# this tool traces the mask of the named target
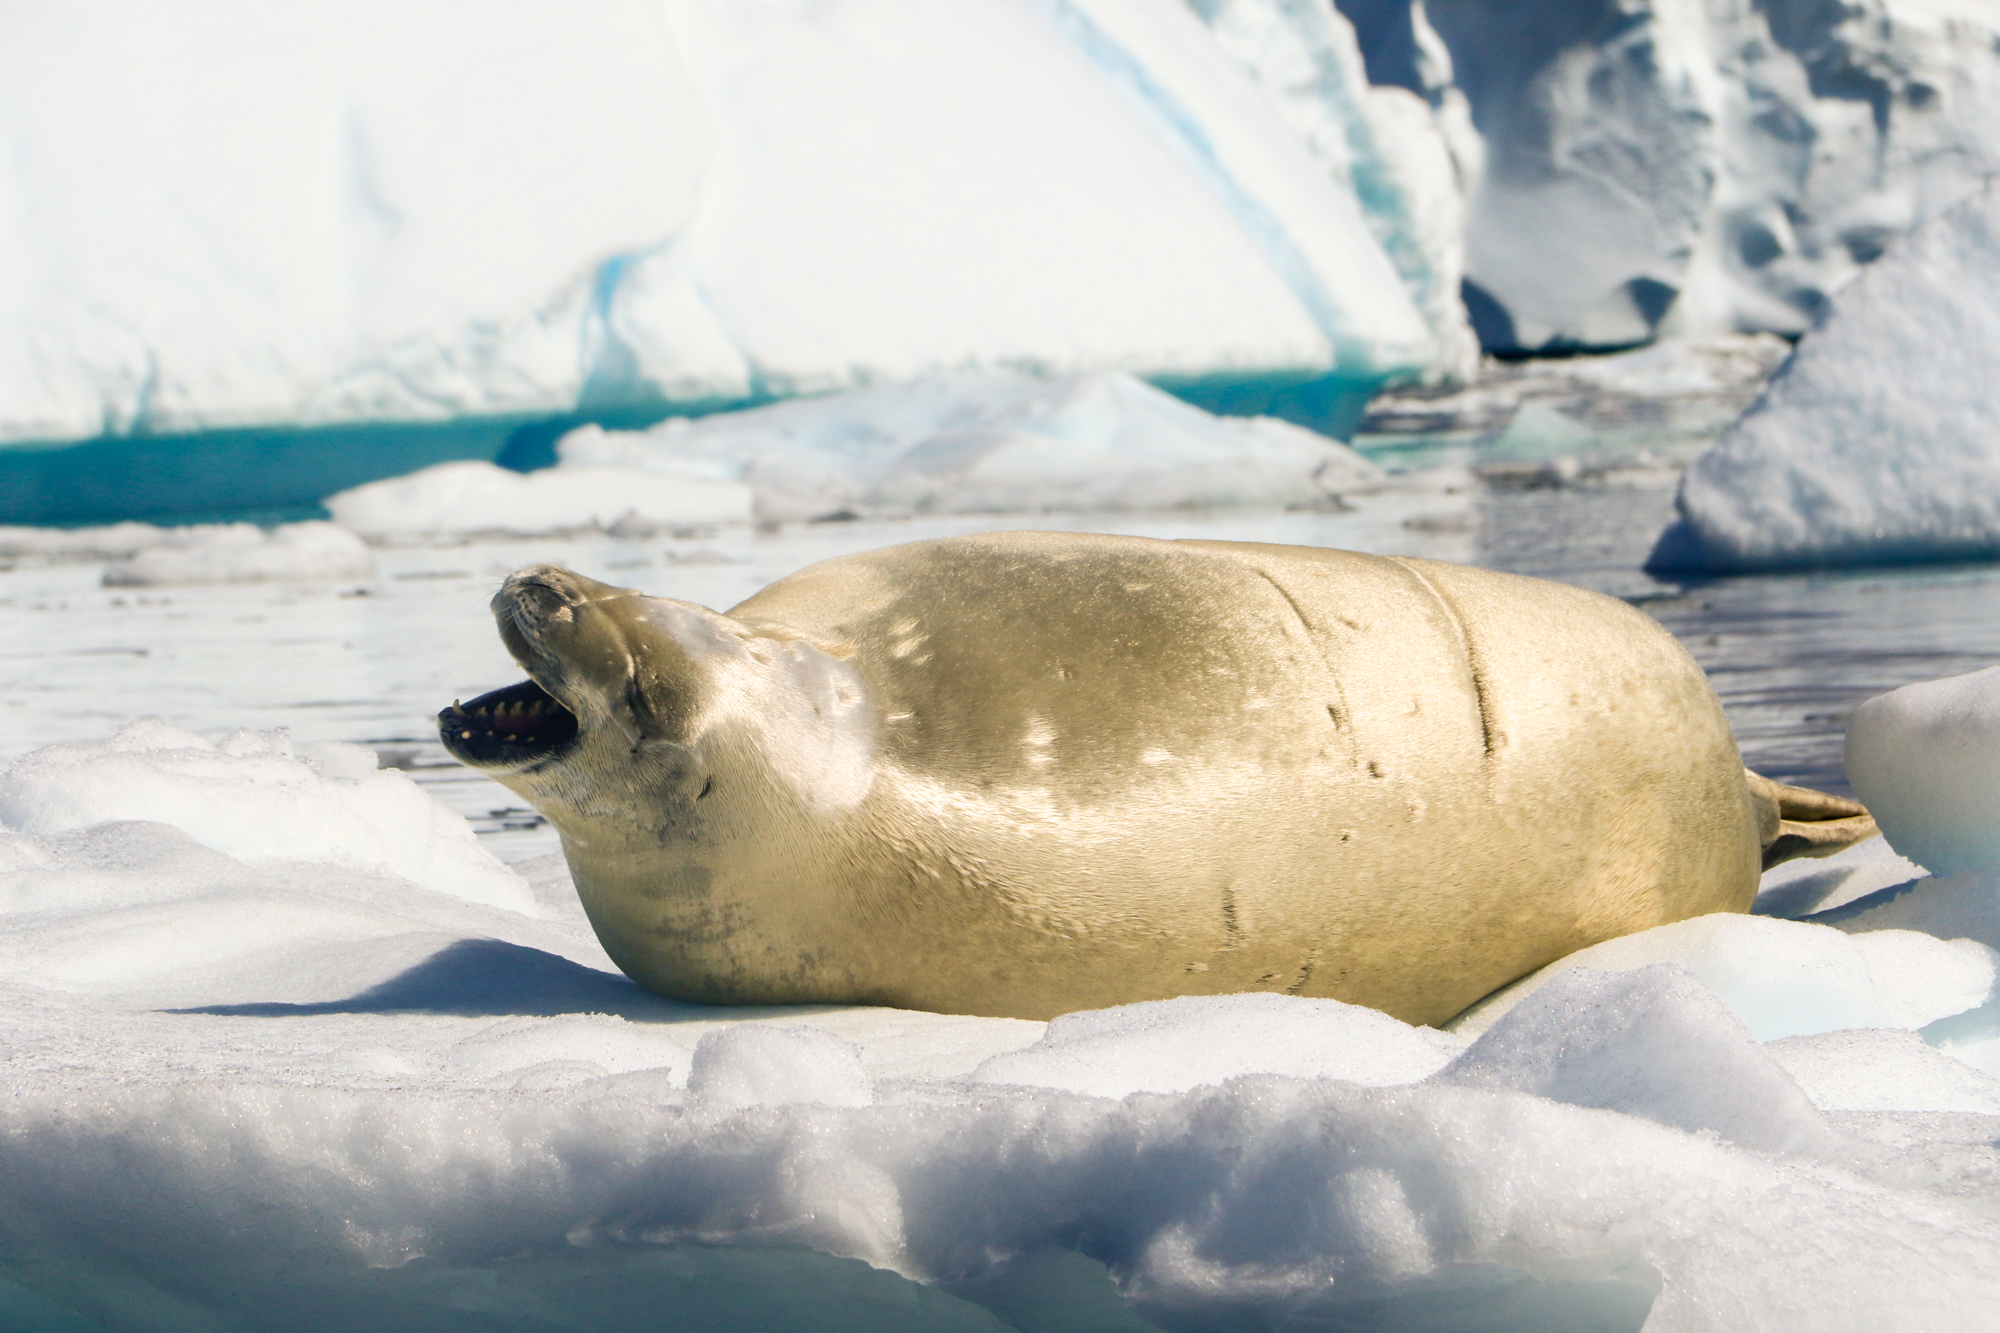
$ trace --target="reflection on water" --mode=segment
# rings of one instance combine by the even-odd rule
[[[291,727],[300,738],[365,742],[471,819],[496,851],[512,860],[555,850],[554,833],[505,789],[453,763],[438,745],[432,720],[438,707],[520,678],[493,631],[484,603],[508,571],[536,561],[557,561],[597,578],[725,608],[793,569],[840,553],[953,532],[1035,527],[1318,544],[1458,560],[1575,583],[1635,601],[1673,631],[1712,675],[1751,765],[1780,779],[1845,791],[1839,747],[1846,716],[1860,700],[1903,684],[2000,662],[2000,564],[1743,577],[1688,586],[1651,579],[1638,566],[1672,510],[1670,479],[1657,475],[1634,483],[1419,492],[1360,500],[1352,511],[1326,513],[1037,516],[808,525],[773,534],[738,529],[636,541],[599,537],[381,551],[379,577],[365,585],[102,589],[96,565],[27,565],[0,572],[0,760],[53,741],[100,738],[135,717],[153,715],[212,737],[233,726]]]

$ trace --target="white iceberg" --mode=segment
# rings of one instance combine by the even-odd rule
[[[1344,445],[1278,419],[1215,417],[1123,373],[1099,373],[1048,381],[1017,375],[953,375],[689,420],[675,418],[643,432],[608,432],[596,426],[580,427],[559,442],[560,466],[528,476],[530,482],[549,485],[591,469],[645,469],[654,487],[716,485],[714,478],[740,479],[754,494],[757,517],[771,521],[917,514],[1328,505],[1340,494],[1379,488],[1383,472]],[[338,496],[327,503],[344,523],[355,502]]]
[[[1011,367],[1055,374],[1114,367],[1168,379],[1330,384],[1333,401],[1430,365],[1434,342],[1347,183],[1335,180],[1178,0],[943,0],[922,6],[603,0],[558,15],[540,6],[310,1],[250,12],[232,0],[193,0],[166,10],[120,0],[0,17],[0,195],[20,202],[0,219],[0,441],[52,441],[245,425],[440,420],[468,414],[556,414],[584,405],[747,401],[901,380],[940,370]]]
[[[1725,571],[1878,561],[1988,557],[2000,552],[2000,410],[1990,394],[1990,361],[2000,344],[2000,187],[1989,187],[1906,238],[1838,295],[1823,324],[1805,337],[1759,399],[1723,439],[1689,466],[1680,491],[1681,524],[1664,535],[1651,566]]]
[[[106,569],[101,579],[104,586],[152,586],[207,583],[239,583],[367,579],[375,574],[375,562],[364,543],[349,530],[329,522],[301,522],[264,530],[247,523],[204,525],[158,530],[157,539]]]
[[[1358,25],[1371,79],[1424,96],[1466,180],[1464,247],[1473,319],[1488,348],[1603,347],[1643,342],[1658,333],[1804,332],[1833,294],[1890,242],[1962,198],[2000,168],[2000,12],[1970,0],[1875,0],[1851,4],[1725,4],[1702,0],[1640,0],[1611,10],[1593,0],[1343,0],[1340,7]]]

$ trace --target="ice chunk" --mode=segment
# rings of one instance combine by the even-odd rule
[[[813,1028],[743,1025],[709,1033],[696,1045],[688,1078],[688,1093],[704,1100],[735,1107],[806,1103],[851,1107],[871,1105],[874,1096],[857,1045]]]
[[[362,540],[342,527],[325,521],[281,525],[266,532],[248,523],[168,529],[161,540],[106,570],[101,581],[106,586],[153,586],[177,584],[368,579],[375,573],[375,562]]]
[[[987,1059],[973,1074],[974,1081],[1058,1088],[1116,1098],[1137,1091],[1176,1092],[1254,1072],[1275,1072],[1300,1077],[1329,1077],[1372,1086],[1414,1082],[1434,1072],[1461,1050],[1463,1041],[1433,1029],[1413,1027],[1380,1012],[1335,1001],[1270,994],[1246,994],[1214,997],[1186,997],[1069,1014],[1053,1019],[1041,1040],[1023,1050]]]
[[[436,891],[527,913],[536,909],[527,884],[479,845],[470,826],[396,770],[379,770],[372,750],[339,742],[293,743],[287,733],[238,730],[216,744],[153,719],[131,724],[107,742],[51,745],[14,760],[0,775],[0,823],[42,837],[113,820],[151,820],[176,826],[203,844],[235,857],[325,861],[386,870]]]
[[[1511,1089],[1577,1105],[1616,1110],[1692,1132],[1710,1130],[1747,1147],[1776,1152],[1825,1149],[1833,1138],[1805,1095],[1771,1058],[1731,1008],[1683,968],[1657,963],[1621,973],[1574,967],[1534,992],[1492,1025],[1474,1044],[1435,1077],[1438,1082]]]
[[[662,525],[725,523],[750,518],[752,493],[742,483],[618,467],[559,467],[521,475],[482,461],[443,463],[408,475],[371,483],[328,497],[324,502],[338,524],[372,538],[478,532],[541,534],[610,527],[627,516]]]
[[[1821,1110],[1963,1112],[2000,1116],[2000,1080],[1936,1051],[1917,1033],[1878,1029],[1833,1032],[1786,1038],[1767,1044],[1765,1051],[1801,1088]]]
[[[2000,551],[2000,417],[1985,387],[1992,350],[2000,346],[2000,184],[1943,213],[1894,247],[1836,296],[1822,323],[1806,336],[1760,398],[1722,440],[1689,466],[1678,499],[1686,538],[1698,546],[1671,560],[1667,538],[1652,563],[1734,570],[1898,560],[1984,557]]]
[[[2000,666],[1960,676],[1907,686],[1865,701],[1851,716],[1845,744],[1846,771],[1857,795],[1875,815],[1886,839],[1901,853],[1939,875],[2000,871]],[[1996,484],[2000,484],[2000,450],[1996,450]]]
[[[560,441],[561,466],[530,478],[554,478],[592,468],[645,469],[656,488],[671,478],[739,477],[754,491],[757,516],[771,520],[811,519],[837,513],[854,515],[1061,510],[1152,510],[1199,506],[1324,504],[1333,495],[1378,487],[1385,479],[1378,468],[1336,441],[1274,419],[1215,417],[1125,374],[1092,374],[1049,382],[1019,375],[955,375],[690,420],[676,418],[644,432],[609,432],[587,425]]]
[[[1449,1025],[1452,1031],[1475,1036],[1544,985],[1577,968],[1623,971],[1661,963],[1676,963],[1713,989],[1761,1040],[1840,1029],[1882,1026],[1918,1027],[1983,1003],[1994,982],[1994,964],[1990,951],[1972,940],[1942,940],[1913,931],[1894,930],[1895,939],[1869,941],[1826,925],[1731,914],[1711,914],[1607,941],[1566,956],[1475,1004]],[[1879,959],[1885,964],[1879,976],[1870,965]]]

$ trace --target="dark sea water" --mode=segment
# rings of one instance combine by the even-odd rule
[[[1847,793],[1841,746],[1848,717],[1859,702],[1900,686],[2000,665],[2000,563],[1913,565],[1731,577],[1690,583],[1652,579],[1638,568],[1672,513],[1672,490],[1658,486],[1484,491],[1478,499],[1480,521],[1473,561],[1491,567],[1574,583],[1627,598],[1671,630],[1707,672],[1727,711],[1747,765],[1783,781]]]

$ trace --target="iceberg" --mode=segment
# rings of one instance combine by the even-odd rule
[[[1901,241],[1835,298],[1820,327],[1805,336],[1760,397],[1719,442],[1689,465],[1679,492],[1680,523],[1664,534],[1648,565],[1653,569],[1730,571],[1910,560],[1989,557],[2000,552],[2000,416],[1990,395],[1990,359],[2000,344],[2000,187],[1989,186]]]
[[[302,428],[710,408],[986,368],[1059,375],[1118,368],[1204,396],[1340,425],[1385,377],[1420,375],[1437,356],[1434,341],[1347,179],[1335,179],[1192,12],[1174,0],[944,0],[923,6],[600,0],[561,15],[530,5],[296,3],[275,11],[210,0],[161,9],[123,0],[0,16],[0,229],[0,443],[57,442],[267,427]]]
[[[1370,79],[1424,97],[1466,178],[1463,238],[1467,304],[1485,347],[1506,351],[1623,346],[1668,333],[1699,337],[1760,330],[1795,335],[1809,328],[1829,298],[1895,239],[1952,205],[2000,168],[2000,14],[1973,0],[1865,0],[1847,5],[1734,4],[1705,0],[1337,0],[1357,28]]]

